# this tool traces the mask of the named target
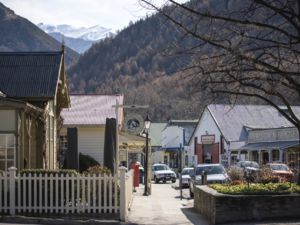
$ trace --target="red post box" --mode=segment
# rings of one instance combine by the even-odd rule
[[[140,164],[136,163],[134,165],[134,188],[139,186],[139,165]]]

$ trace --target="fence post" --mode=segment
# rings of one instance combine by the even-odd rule
[[[9,173],[9,207],[10,215],[15,215],[15,184],[16,174],[17,168],[15,167],[11,167],[8,169]]]
[[[127,215],[126,197],[126,172],[127,168],[125,167],[121,167],[119,168],[120,172],[120,217],[121,221],[126,221]]]

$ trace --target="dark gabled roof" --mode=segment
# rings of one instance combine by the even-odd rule
[[[56,88],[59,77],[59,73],[63,52],[0,52],[0,90],[11,98],[52,98],[55,96]]]

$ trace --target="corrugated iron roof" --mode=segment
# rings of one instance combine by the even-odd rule
[[[186,126],[192,126],[196,127],[197,123],[198,123],[198,119],[194,120],[171,120],[167,123],[170,125]]]
[[[282,149],[282,150],[299,145],[299,141],[275,141],[273,142],[263,142],[253,143],[249,143],[245,145],[240,148],[242,150],[262,150],[262,149],[266,150],[271,149],[269,150],[276,149]]]
[[[112,106],[116,104],[116,100],[118,100],[119,104],[123,104],[124,96],[122,95],[70,95],[71,105],[71,109],[63,109],[61,115],[64,120],[64,125],[105,125],[106,121],[106,118],[116,118],[115,108]],[[123,118],[123,113],[122,107],[119,111],[119,122],[121,122]]]
[[[227,141],[243,141],[247,140],[247,133],[246,128],[271,128],[290,127],[294,126],[273,107],[269,105],[228,105],[214,104],[207,107],[214,118],[222,133]],[[300,106],[293,106],[294,113],[300,117]]]
[[[0,90],[5,93],[9,97],[15,98],[46,97],[50,97],[50,98],[55,96],[56,87],[59,75],[59,71],[62,57],[62,52],[0,52]]]

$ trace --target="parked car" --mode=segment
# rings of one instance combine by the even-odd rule
[[[160,183],[158,182],[163,181],[163,183],[166,183],[166,181],[172,181],[172,183],[175,183],[176,181],[176,176],[175,172],[170,169],[167,165],[163,164],[154,164],[152,167],[152,175],[155,182],[156,183]]]
[[[200,185],[201,183],[201,176],[205,171],[207,175],[207,184],[218,183],[226,183],[230,182],[230,179],[223,165],[219,164],[200,164],[195,168],[195,172],[193,176],[191,177],[189,186],[190,196],[191,197],[195,196],[194,195],[194,185]]]
[[[191,178],[192,175],[193,177],[194,172],[194,168],[183,168],[182,172],[181,173],[181,181],[182,187],[189,187],[189,183]]]
[[[293,173],[287,165],[282,163],[269,163],[265,165],[267,166],[266,167],[271,170],[273,175],[277,176],[282,180],[293,181],[294,177],[294,175]]]
[[[236,164],[236,167],[240,168],[244,171],[250,173],[248,174],[252,174],[258,172],[260,169],[259,164],[257,162],[253,161],[241,161]]]

